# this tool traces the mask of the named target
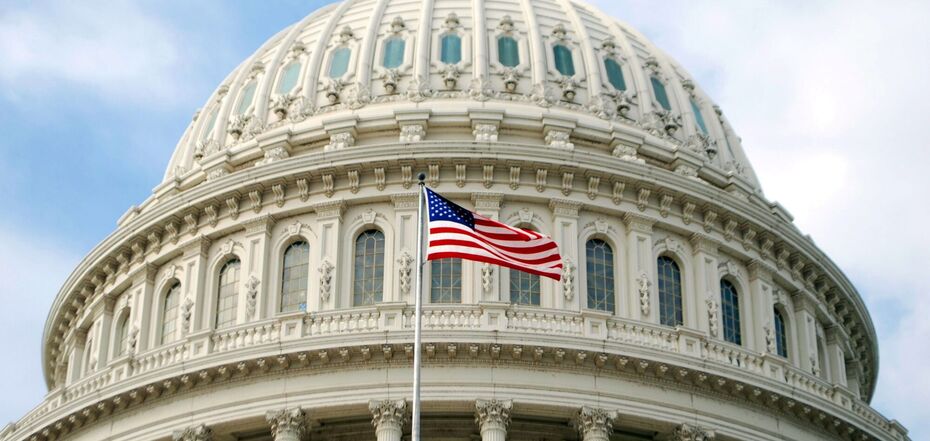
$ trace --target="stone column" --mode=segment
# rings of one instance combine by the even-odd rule
[[[244,265],[240,273],[240,289],[248,281],[256,280],[260,283],[249,282],[252,289],[245,289],[240,296],[245,295],[244,307],[239,307],[237,320],[239,324],[272,316],[273,312],[269,310],[271,303],[270,294],[276,291],[266,283],[261,282],[271,280],[268,270],[270,261],[270,240],[273,227],[276,221],[271,215],[264,215],[244,223],[245,228],[244,251],[246,256],[240,256],[241,261]]]
[[[405,302],[414,303],[415,299],[413,298],[415,281],[416,235],[417,196],[417,192],[395,194],[390,197],[394,205],[395,219],[395,228],[394,253],[399,273],[396,279],[394,290],[385,290],[384,301]]]
[[[351,304],[350,293],[338,298],[343,291],[350,292],[351,281],[349,277],[351,271],[344,271],[340,267],[341,258],[347,250],[353,249],[351,244],[342,244],[342,216],[346,208],[346,203],[342,199],[315,204],[313,208],[316,213],[317,231],[320,243],[316,248],[320,254],[318,269],[311,268],[311,279],[318,281],[325,275],[330,280],[330,284],[327,288],[318,283],[311,282],[310,298],[308,302],[308,309],[315,305],[314,311],[330,310],[346,306],[342,303]]]
[[[300,441],[303,437],[306,427],[306,413],[299,407],[297,408],[284,409],[273,411],[269,411],[266,415],[266,419],[271,428],[271,430],[274,441]]]
[[[484,400],[480,399],[476,401],[476,423],[478,424],[482,441],[505,441],[509,424],[511,420],[511,412],[513,405],[512,400]]]
[[[213,434],[211,429],[207,426],[203,424],[192,426],[174,432],[172,438],[175,441],[213,441]]]
[[[842,342],[849,341],[849,339],[839,325],[829,326],[825,331],[826,337],[826,348],[829,368],[830,368],[829,377],[832,383],[843,387],[847,387],[847,378],[845,356]]]
[[[775,345],[773,288],[771,282],[773,270],[763,262],[754,259],[749,265],[750,293],[751,321],[746,321],[747,328],[753,328],[752,339],[745,341],[750,347],[758,352],[775,354],[777,351]]]
[[[718,244],[703,234],[695,233],[690,238],[693,251],[694,290],[684,289],[685,295],[693,296],[691,304],[695,305],[694,311],[696,315],[696,327],[700,330],[706,332],[715,337],[720,336],[720,315],[719,311],[720,299],[717,257],[718,249]],[[689,290],[694,292],[688,294]]]
[[[569,200],[559,199],[551,199],[549,206],[553,215],[552,237],[558,245],[563,259],[563,279],[558,285],[555,293],[547,298],[554,299],[554,304],[546,305],[546,299],[542,300],[542,306],[577,311],[584,309],[585,303],[584,295],[579,293],[578,284],[578,274],[577,267],[579,260],[579,247],[577,241],[579,228],[578,224],[579,210],[583,207],[581,203]],[[548,293],[543,292],[544,297]]]
[[[668,439],[671,441],[711,441],[715,440],[715,432],[712,430],[688,423],[683,423],[677,426]]]
[[[609,441],[612,430],[613,421],[617,418],[617,412],[599,408],[583,406],[575,418],[574,424],[581,435],[583,441]]]
[[[204,307],[205,303],[205,287],[207,258],[211,244],[211,240],[205,236],[201,235],[184,249],[181,265],[184,269],[181,287],[183,294],[180,304],[180,313],[182,320],[180,334],[181,338],[192,332],[203,329],[206,323],[210,323],[210,319],[204,315],[208,313]]]
[[[500,279],[500,267],[492,264],[475,262],[464,262],[462,263],[470,265],[474,268],[473,275],[475,289],[474,292],[480,292],[480,295],[476,295],[472,303],[476,303],[479,301],[506,301],[501,298]],[[499,219],[500,208],[503,198],[503,194],[497,193],[476,192],[472,194],[476,212],[481,215],[495,220]]]
[[[652,286],[652,279],[654,272],[654,265],[652,237],[652,227],[655,222],[653,219],[633,213],[627,213],[624,217],[627,233],[627,256],[626,260],[627,270],[627,285],[625,291],[629,300],[627,311],[628,317],[635,320],[658,322],[657,316],[658,305],[654,298]]]
[[[377,441],[401,441],[407,410],[407,404],[405,400],[372,400],[369,404],[369,409],[372,414],[372,423],[375,428],[376,436]]]
[[[795,308],[794,330],[797,334],[798,350],[798,367],[809,373],[815,374],[815,367],[817,367],[817,335],[815,313],[816,309],[815,302],[808,294],[803,291],[798,291],[792,295],[792,302]]]

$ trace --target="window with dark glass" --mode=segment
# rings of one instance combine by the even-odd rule
[[[586,271],[587,293],[587,308],[611,312],[615,311],[614,276],[614,262],[613,251],[610,245],[601,239],[591,239],[586,242]]]
[[[332,54],[329,73],[329,78],[339,78],[347,73],[351,54],[351,49],[343,47],[335,50]]]
[[[705,121],[701,112],[700,108],[694,99],[690,99],[690,104],[694,115],[695,121],[702,133],[706,135],[708,134],[708,130],[706,126]]]
[[[517,41],[513,38],[508,36],[503,36],[498,39],[498,56],[500,64],[507,67],[515,67],[520,64],[519,55],[519,49]]]
[[[176,281],[167,292],[164,298],[161,328],[161,343],[166,344],[174,341],[177,336],[177,319],[179,315],[180,295],[181,284]]]
[[[288,246],[284,252],[280,301],[279,312],[292,312],[306,310],[306,304],[308,284],[309,260],[309,244],[305,241],[297,241]]]
[[[734,344],[741,345],[741,325],[739,305],[739,296],[736,287],[730,282],[726,280],[721,280],[721,312],[723,320],[723,330],[725,340]]]
[[[652,86],[655,98],[664,110],[670,111],[671,107],[670,103],[664,84],[657,78],[653,76],[650,79]]]
[[[572,51],[568,47],[558,44],[553,46],[554,63],[558,72],[565,76],[571,76],[575,75],[575,67],[574,67]]]
[[[382,301],[384,272],[385,237],[381,231],[373,229],[364,232],[358,236],[355,243],[353,304],[356,306],[369,305]]]
[[[461,303],[462,270],[461,259],[453,258],[445,258],[430,261],[430,275],[431,279],[430,288],[430,299],[431,303]]]
[[[659,301],[660,323],[667,326],[677,326],[683,324],[682,289],[680,268],[674,260],[666,256],[662,256],[657,259],[658,280],[657,278]]]
[[[240,263],[239,259],[233,259],[224,264],[220,271],[218,281],[217,304],[215,323],[217,329],[235,325],[236,321],[238,298],[238,291],[240,268]]]
[[[449,34],[441,37],[440,61],[446,64],[456,64],[460,62],[462,58],[461,49],[462,42],[460,36],[453,34]]]
[[[405,47],[405,40],[398,37],[393,37],[386,40],[384,47],[383,61],[382,62],[383,67],[391,69],[399,67],[403,63]]]
[[[788,356],[787,340],[785,320],[781,312],[778,308],[775,308],[774,313],[774,323],[775,343],[777,355],[787,358]]]
[[[617,90],[626,91],[626,86],[624,77],[621,66],[618,62],[611,58],[605,58],[604,63],[608,79],[611,85]]]

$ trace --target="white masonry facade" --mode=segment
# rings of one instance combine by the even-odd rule
[[[634,29],[577,0],[349,0],[322,8],[276,35],[229,75],[194,116],[153,195],[120,217],[117,229],[86,256],[58,292],[45,325],[42,354],[48,394],[36,408],[0,431],[0,441],[104,440],[259,441],[407,440],[410,436],[417,201],[415,176],[422,171],[429,187],[479,214],[553,236],[565,261],[561,283],[482,263],[442,260],[424,265],[422,433],[427,440],[613,440],[909,440],[905,428],[870,408],[878,369],[877,338],[868,312],[855,288],[836,265],[794,226],[786,209],[765,198],[739,139],[723,114],[685,70]]]

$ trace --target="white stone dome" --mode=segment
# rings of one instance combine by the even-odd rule
[[[464,132],[442,138],[443,142],[494,139],[537,144],[541,139],[551,146],[588,151],[592,143],[612,146],[606,153],[633,159],[641,157],[652,165],[703,176],[720,186],[735,185],[758,192],[758,183],[737,137],[719,109],[681,66],[634,29],[581,2],[566,0],[497,0],[487,5],[464,3],[433,9],[421,7],[421,0],[343,2],[326,6],[274,36],[227,77],[197,114],[177,146],[165,174],[165,182],[180,180],[183,186],[255,163],[256,156],[267,156],[269,162],[292,151],[269,147],[283,137],[311,140],[327,139],[335,146],[384,144],[387,129],[430,140],[429,126],[464,120],[482,134]],[[667,152],[637,151],[638,140],[649,137]],[[668,151],[687,150],[689,160],[676,162]],[[443,39],[449,37],[450,53],[444,55]]]

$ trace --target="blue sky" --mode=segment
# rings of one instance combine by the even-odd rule
[[[781,202],[856,284],[871,310],[880,337],[881,371],[874,407],[906,424],[914,440],[930,438],[930,377],[922,372],[930,357],[930,279],[925,269],[930,263],[930,237],[924,224],[930,219],[927,128],[930,121],[930,28],[930,3],[918,1],[785,1],[781,2],[598,0],[591,2],[637,28],[683,64],[721,106],[740,135],[769,198]],[[173,148],[195,111],[228,73],[270,36],[326,3],[318,1],[248,1],[79,2],[38,0],[29,2],[0,2],[0,196],[4,209],[0,211],[0,348],[11,363],[0,363],[0,387],[7,392],[0,402],[0,425],[15,420],[39,402],[45,391],[39,364],[40,335],[51,299],[78,260],[115,228],[115,222],[131,205],[141,202],[159,182]]]

